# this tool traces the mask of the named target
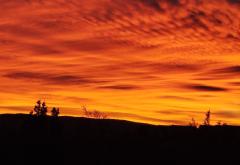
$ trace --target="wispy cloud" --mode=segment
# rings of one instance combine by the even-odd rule
[[[135,85],[136,86],[132,85],[114,85],[112,86],[101,86],[98,88],[102,89],[117,90],[133,90],[142,89],[140,87]]]
[[[164,99],[177,100],[181,100],[190,101],[194,101],[195,99],[194,98],[190,98],[181,96],[176,96],[166,95],[164,96],[159,96],[158,98]]]
[[[70,75],[58,75],[45,73],[27,72],[11,72],[13,73],[9,73],[2,76],[13,79],[17,79],[25,81],[28,80],[34,80],[38,81],[42,83],[52,84],[59,85],[81,85],[95,83],[104,83],[104,81],[101,81],[95,80],[85,77]]]
[[[215,92],[221,92],[229,90],[226,88],[216,86],[212,86],[199,84],[188,84],[190,85],[186,85],[185,88],[198,91],[202,91]]]

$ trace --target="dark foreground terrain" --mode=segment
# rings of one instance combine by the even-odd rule
[[[176,126],[154,126],[124,121],[112,120],[99,120],[80,118],[67,117],[38,119],[27,115],[0,115],[0,164],[64,164],[71,165],[84,164],[82,165],[97,164],[123,165],[128,164],[144,164],[149,165],[154,164],[190,164],[194,165],[199,164],[227,164],[225,165],[238,164],[240,161],[240,127],[228,126],[223,126],[201,127],[197,129],[192,127]]]

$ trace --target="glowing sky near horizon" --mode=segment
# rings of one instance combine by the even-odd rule
[[[85,105],[91,110],[95,109],[107,113],[110,118],[124,119],[134,121],[156,124],[187,124],[193,116],[200,124],[204,117],[204,113],[210,108],[213,114],[212,119],[214,123],[219,120],[232,124],[240,124],[240,7],[240,0],[234,0],[51,0],[0,0],[0,113],[28,113],[38,99],[44,99],[49,106],[59,106],[63,115],[72,115],[81,116],[81,106]]]

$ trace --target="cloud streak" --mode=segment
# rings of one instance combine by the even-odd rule
[[[218,92],[227,91],[228,89],[220,87],[215,86],[211,86],[199,84],[190,84],[192,85],[188,85],[185,87],[192,90],[201,91],[216,92]]]
[[[99,81],[84,77],[71,75],[57,75],[44,73],[26,72],[13,72],[11,73],[10,73],[3,75],[4,77],[12,79],[16,79],[23,80],[23,81],[30,80],[34,81],[34,80],[48,84],[59,85],[81,85],[95,83],[102,83],[105,81]]]

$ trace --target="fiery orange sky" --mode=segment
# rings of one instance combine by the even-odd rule
[[[212,119],[213,123],[219,120],[232,124],[240,124],[240,7],[240,0],[234,0],[52,0],[0,0],[0,113],[28,113],[37,99],[43,99],[47,101],[48,106],[59,106],[63,115],[82,115],[81,106],[85,105],[91,110],[97,109],[108,114],[110,118],[124,119],[155,124],[187,124],[193,116],[200,124],[204,117],[204,113],[210,108],[212,112]]]

